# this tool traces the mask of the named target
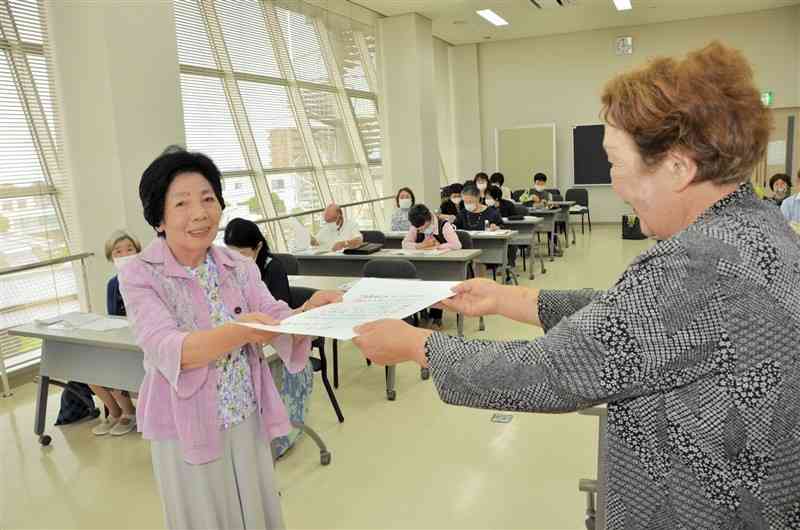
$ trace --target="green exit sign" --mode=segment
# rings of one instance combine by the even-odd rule
[[[765,92],[761,92],[761,100],[763,104],[763,105],[768,107],[772,106],[774,99],[774,95],[772,91],[763,91]]]

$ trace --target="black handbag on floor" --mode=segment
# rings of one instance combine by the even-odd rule
[[[633,215],[622,215],[622,238],[624,239],[637,240],[646,239],[646,236],[641,231],[640,222],[638,217]]]

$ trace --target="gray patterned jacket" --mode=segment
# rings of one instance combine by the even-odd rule
[[[744,185],[704,213],[692,226],[639,256],[609,291],[542,291],[539,297],[539,317],[548,333],[535,341],[469,341],[436,333],[426,343],[432,374],[441,398],[447,403],[479,408],[538,412],[569,411],[608,402],[608,529],[800,529],[800,242],[774,206],[757,199],[749,185]]]

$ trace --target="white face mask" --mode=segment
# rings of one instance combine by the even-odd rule
[[[461,202],[461,197],[456,197],[450,199],[452,203],[456,204],[454,205],[459,205]]]
[[[470,212],[474,212],[476,210],[477,206],[476,204],[468,204],[466,202],[464,206],[466,210]]]
[[[484,182],[482,181],[477,183],[477,188],[482,191],[486,190],[487,186],[488,185]]]
[[[412,200],[409,198],[401,198],[403,199],[399,199],[399,207],[403,209],[409,209],[412,205]]]
[[[490,207],[494,206],[496,205],[496,201],[494,199],[488,198],[490,199],[486,199],[486,205]]]
[[[118,271],[126,264],[132,260],[136,258],[136,254],[132,254],[134,255],[122,256],[113,258],[113,263],[115,267]]]
[[[534,188],[535,190],[540,192],[544,190],[544,186],[542,185],[535,185]]]

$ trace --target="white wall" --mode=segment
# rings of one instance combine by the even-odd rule
[[[480,44],[479,49],[480,111],[483,162],[486,170],[493,170],[495,162],[494,129],[530,123],[556,122],[557,129],[558,186],[565,191],[573,182],[571,131],[574,124],[599,123],[600,94],[605,82],[616,74],[637,65],[656,55],[679,55],[700,47],[715,38],[743,51],[753,65],[758,85],[763,89],[774,91],[776,107],[800,104],[800,6],[746,14],[667,23]],[[608,187],[591,188],[590,197],[593,221],[619,221],[619,214],[628,209]],[[613,54],[613,39],[620,35],[633,35],[635,51],[633,56],[619,57]],[[456,114],[456,131],[461,126]]]
[[[113,230],[126,227],[145,244],[152,239],[154,232],[144,221],[138,194],[139,179],[146,166],[170,143],[184,144],[184,130],[180,98],[174,16],[171,2],[125,3],[104,3],[87,0],[71,2],[49,0],[46,5],[54,53],[54,72],[59,102],[63,117],[67,167],[74,181],[78,226],[84,250],[95,254],[88,267],[89,297],[93,311],[105,312],[105,289],[107,280],[114,272],[104,255],[104,243]]]

